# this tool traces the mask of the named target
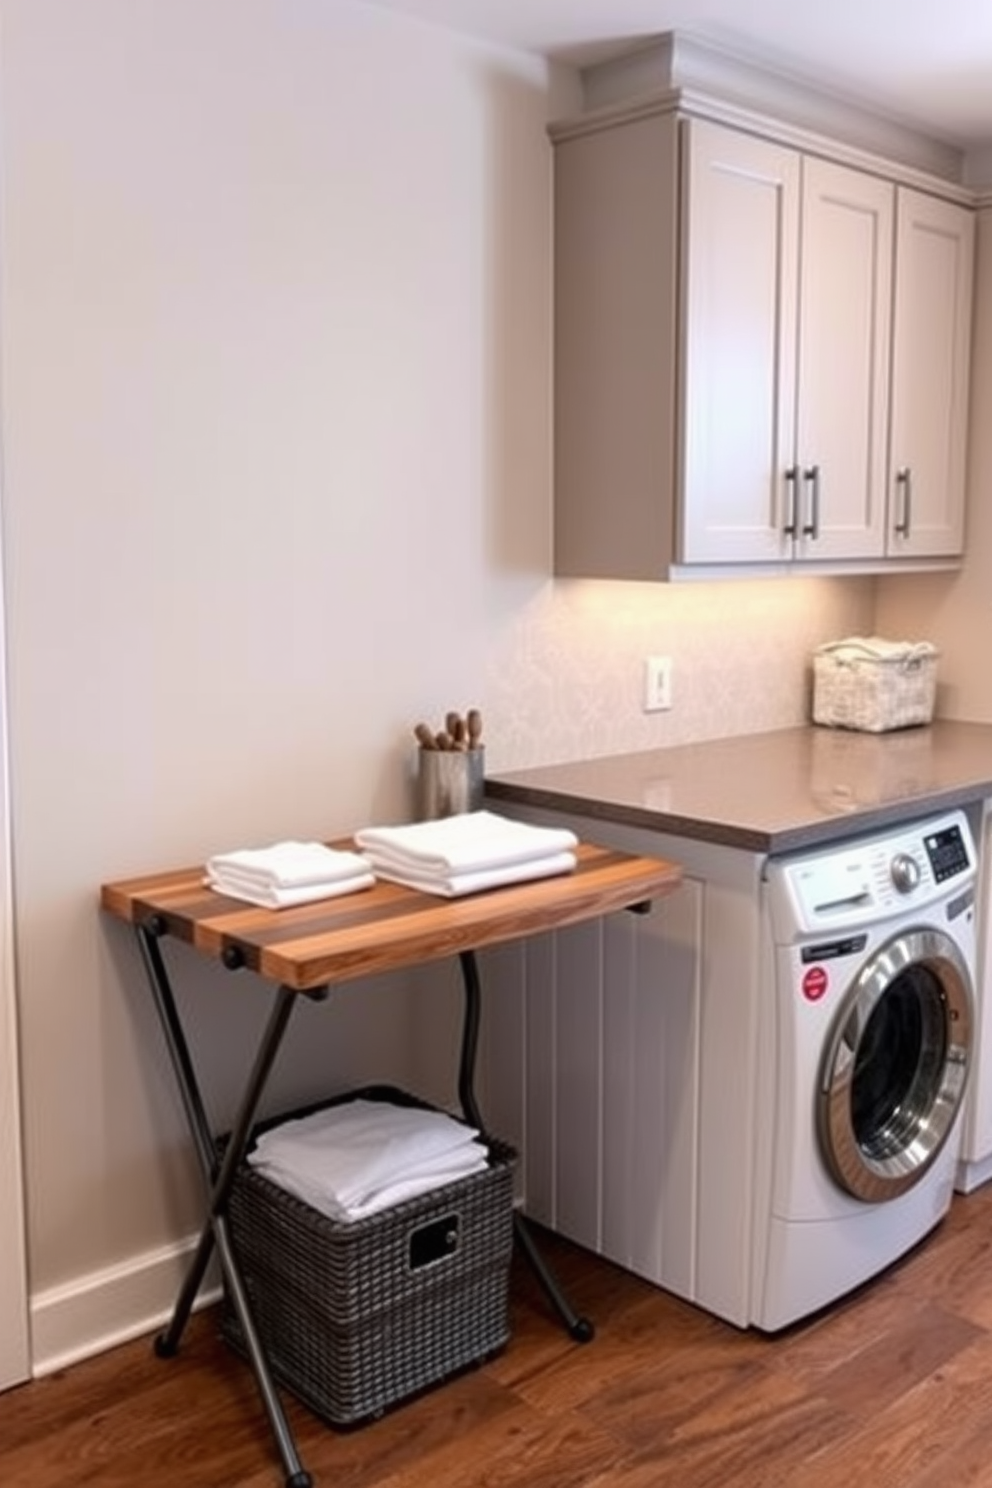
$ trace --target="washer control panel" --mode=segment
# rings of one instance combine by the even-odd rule
[[[956,811],[818,849],[770,859],[765,870],[777,943],[791,943],[799,934],[817,934],[835,928],[850,932],[863,924],[879,922],[894,914],[920,910],[955,891],[971,892],[977,869],[977,854],[965,813]]]
[[[939,830],[925,834],[923,838],[923,844],[936,882],[941,883],[956,876],[969,867],[968,851],[959,825],[955,823]]]

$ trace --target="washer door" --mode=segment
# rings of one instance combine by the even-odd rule
[[[971,1055],[973,991],[969,970],[956,944],[939,929],[906,930],[878,949],[860,972],[841,1005],[826,1046],[818,1094],[818,1124],[822,1154],[839,1186],[857,1198],[875,1203],[895,1198],[919,1182],[940,1152],[951,1131],[964,1096]]]

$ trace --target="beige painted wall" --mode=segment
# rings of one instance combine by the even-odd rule
[[[805,718],[808,654],[819,640],[866,627],[872,591],[867,582],[661,587],[550,582],[550,153],[544,123],[574,97],[575,78],[347,0],[1,0],[0,67],[2,142],[2,412],[17,953],[33,1333],[41,1368],[149,1324],[174,1247],[195,1228],[199,1198],[182,1121],[130,938],[96,911],[100,881],[282,836],[334,834],[408,813],[413,721],[477,702],[486,711],[490,769],[790,724]],[[444,1036],[445,999],[412,1021],[400,978],[381,988],[350,988],[322,1009],[302,1008],[272,1104],[371,1077],[415,1079]],[[216,1120],[226,1119],[267,1000],[252,980],[204,968],[179,949],[174,960]],[[647,719],[640,711],[641,660],[651,650],[674,656],[676,709]]]
[[[992,463],[992,420],[988,417],[992,389],[992,206],[979,212],[976,261],[976,304],[972,358],[967,547],[966,563],[960,574],[886,580],[878,585],[877,627],[882,634],[932,639],[942,649],[938,667],[938,711],[948,717],[986,722],[992,719]]]

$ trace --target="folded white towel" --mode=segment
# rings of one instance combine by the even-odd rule
[[[357,1099],[285,1122],[260,1136],[247,1160],[273,1181],[333,1218],[358,1218],[487,1166],[487,1153],[475,1129],[440,1111],[402,1107],[391,1103]]]
[[[357,845],[373,861],[373,865],[408,866],[451,874],[493,869],[574,850],[578,843],[576,835],[568,829],[543,827],[513,820],[483,810],[430,821],[392,827],[365,828],[354,835]]]
[[[413,866],[395,866],[391,863],[373,863],[377,877],[446,897],[458,897],[497,887],[554,876],[573,871],[578,860],[573,852],[560,852],[542,858],[485,869],[447,874],[433,870],[420,870]]]
[[[382,1172],[391,1162],[411,1164],[471,1144],[480,1134],[475,1128],[439,1110],[359,1097],[322,1108],[305,1116],[286,1119],[258,1136],[249,1160],[262,1154],[298,1158],[302,1163],[331,1161],[340,1186],[342,1172],[367,1172],[370,1161]],[[396,1150],[390,1150],[389,1143],[397,1143]]]
[[[419,1196],[485,1169],[487,1165],[485,1149],[477,1147],[477,1155],[468,1160],[456,1162],[453,1156],[446,1166],[431,1173],[420,1172],[397,1178],[376,1190],[370,1190],[361,1199],[346,1205],[340,1203],[317,1183],[312,1183],[298,1174],[261,1166],[260,1171],[272,1182],[303,1201],[318,1212],[340,1222],[353,1222],[379,1212],[405,1200]]]
[[[324,884],[370,871],[368,861],[358,853],[333,848],[318,842],[284,841],[265,848],[243,849],[217,854],[209,859],[206,866],[209,877],[232,870],[243,882],[253,882],[262,887],[288,889],[316,883]]]
[[[204,882],[217,892],[264,908],[277,909],[288,908],[325,899],[338,897],[374,887],[376,879],[370,867],[355,873],[349,877],[286,888],[260,885],[231,872],[209,873]]]

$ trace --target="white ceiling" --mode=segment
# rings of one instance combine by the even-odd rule
[[[540,52],[577,62],[627,50],[665,31],[680,30],[822,84],[952,142],[967,146],[992,143],[992,0],[372,0],[380,5],[517,49]]]

